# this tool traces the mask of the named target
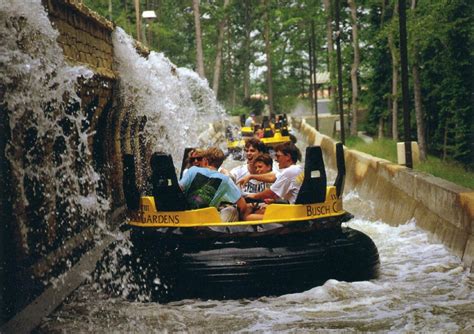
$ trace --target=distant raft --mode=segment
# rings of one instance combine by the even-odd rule
[[[218,299],[255,297],[300,292],[322,284],[329,279],[349,281],[367,280],[377,277],[380,263],[377,248],[371,239],[363,233],[341,225],[353,217],[343,209],[342,200],[345,168],[342,144],[338,144],[336,149],[338,173],[334,186],[328,186],[320,147],[308,147],[306,151],[305,168],[305,177],[295,204],[272,204],[268,206],[261,221],[222,222],[215,207],[187,210],[182,192],[178,185],[171,156],[165,154],[156,156],[152,163],[153,195],[141,197],[136,186],[133,156],[124,156],[124,188],[130,219],[128,223],[133,247],[132,259],[134,264],[133,272],[144,291],[152,295],[153,300],[165,301],[189,298],[209,298]]]
[[[280,144],[287,142],[291,142],[296,143],[296,138],[292,132],[291,128],[288,124],[286,115],[282,115],[279,121],[275,123],[273,123],[265,116],[261,125],[260,124],[250,127],[242,126],[237,136],[235,135],[230,128],[227,129],[226,134],[228,152],[232,154],[235,159],[242,159],[242,150],[245,145],[245,140],[249,138],[256,137],[270,149]],[[257,128],[261,130],[258,134]]]

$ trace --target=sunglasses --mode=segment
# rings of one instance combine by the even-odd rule
[[[275,159],[279,159],[281,157],[285,155],[283,154],[281,154],[277,153],[276,155],[275,153],[275,157],[274,155]]]
[[[200,161],[204,158],[202,157],[192,157],[191,159],[190,157],[190,162]]]

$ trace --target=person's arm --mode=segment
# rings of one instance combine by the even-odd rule
[[[254,179],[261,182],[268,183],[274,183],[276,180],[276,175],[273,171],[269,173],[263,174],[248,174],[237,181],[237,185],[242,186],[249,182],[252,179]]]
[[[278,199],[279,197],[279,196],[269,189],[267,189],[263,191],[258,193],[249,194],[245,197],[256,199],[263,199],[261,200],[268,199]]]
[[[185,191],[185,190],[187,186],[190,182],[191,176],[194,172],[195,167],[192,167],[188,169],[187,170],[184,174],[183,172],[182,178],[178,181],[179,187],[180,185],[181,190]]]
[[[240,197],[238,201],[236,203],[239,213],[239,215],[240,219],[244,220],[247,214],[246,212],[247,210],[247,204],[244,198],[242,197]]]
[[[232,178],[232,176],[228,170],[222,167],[218,169],[218,173],[219,171],[220,173],[230,177]]]

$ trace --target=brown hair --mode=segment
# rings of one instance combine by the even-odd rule
[[[291,155],[290,156],[292,160],[294,164],[295,163],[299,160],[301,160],[301,153],[299,149],[291,142],[285,142],[285,143],[277,145],[275,148],[275,152],[279,151],[285,154]]]
[[[245,141],[245,148],[249,148],[251,146],[261,153],[266,153],[267,151],[265,144],[257,138],[253,138],[250,138]]]
[[[254,165],[257,162],[261,162],[268,166],[272,167],[273,163],[273,161],[270,155],[266,153],[263,153],[256,156],[253,161]]]
[[[225,159],[225,156],[222,150],[216,147],[211,147],[209,148],[203,152],[203,157],[206,158],[209,164],[210,165],[216,168],[219,168],[222,164]]]

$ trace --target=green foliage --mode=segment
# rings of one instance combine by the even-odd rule
[[[248,95],[257,94],[265,96],[267,92],[265,45],[263,36],[265,16],[269,16],[274,104],[276,113],[289,112],[298,101],[307,97],[309,85],[309,71],[308,56],[311,20],[315,24],[317,66],[318,70],[327,70],[329,56],[327,52],[326,15],[321,1],[268,0],[269,6],[265,6],[262,1],[243,0],[233,1],[224,9],[224,0],[200,2],[201,22],[206,75],[211,85],[216,57],[219,21],[225,20],[227,28],[222,53],[222,65],[218,97],[235,114],[253,112],[261,114],[263,107],[245,99]],[[458,161],[466,165],[474,164],[474,105],[473,100],[474,12],[472,0],[418,0],[416,11],[407,7],[408,50],[410,65],[419,64],[423,109],[425,113],[426,131],[429,152],[437,156]],[[392,76],[390,51],[387,40],[390,33],[398,49],[398,16],[395,9],[399,1],[357,0],[361,52],[360,77],[360,103],[368,109],[367,122],[362,126],[370,134],[376,134],[380,119],[384,121],[386,133],[389,128],[391,119],[389,104]],[[158,17],[147,26],[151,49],[163,52],[176,66],[194,68],[196,55],[194,21],[191,0],[141,0],[141,10],[155,10]],[[135,8],[132,1],[110,0],[113,12],[109,13],[109,0],[84,0],[85,4],[105,17],[111,17],[112,21],[136,38]],[[351,99],[350,72],[353,56],[350,17],[345,2],[341,2],[341,38],[345,111]],[[416,138],[416,127],[413,103],[410,99],[412,126],[411,137]],[[413,98],[411,81],[409,96]],[[331,68],[333,79],[336,68]],[[243,94],[248,82],[250,88]]]
[[[248,115],[252,112],[250,108],[242,106],[237,106],[227,111],[229,115],[233,116]]]
[[[265,104],[261,99],[253,98],[248,98],[250,99],[245,99],[243,102],[243,106],[256,115],[261,115],[264,109],[265,105]]]
[[[474,108],[472,101],[473,76],[472,57],[473,44],[472,25],[473,19],[472,6],[468,0],[460,0],[450,1],[445,0],[435,3],[424,1],[420,2],[420,14],[429,12],[424,21],[424,40],[419,49],[420,55],[420,60],[423,65],[422,74],[424,103],[427,111],[427,132],[430,151],[440,156],[449,157],[466,164],[474,163],[474,151],[472,141],[473,136]],[[432,33],[427,35],[427,30]]]
[[[377,134],[377,129],[380,119],[387,120],[390,114],[388,103],[391,90],[391,58],[387,38],[388,29],[387,26],[391,13],[388,9],[383,7],[381,2],[374,2],[369,5],[368,15],[360,17],[367,26],[367,28],[361,32],[361,39],[367,41],[371,47],[365,48],[363,62],[360,66],[365,69],[361,76],[361,85],[368,87],[361,92],[361,99],[368,109],[368,115],[364,129],[368,134],[373,135]]]

